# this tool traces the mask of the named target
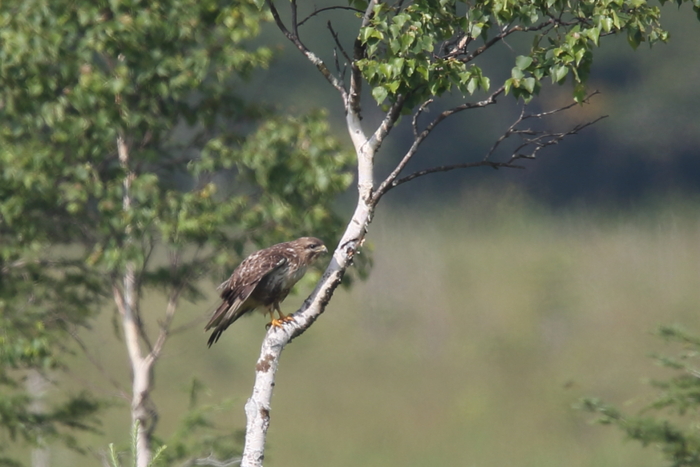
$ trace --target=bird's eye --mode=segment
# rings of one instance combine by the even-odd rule
[[[315,249],[319,247],[319,245],[314,243],[307,245],[307,249]]]

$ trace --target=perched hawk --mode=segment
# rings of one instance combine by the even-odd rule
[[[229,279],[220,286],[223,303],[219,306],[206,326],[204,330],[214,329],[208,341],[208,347],[216,342],[224,330],[239,318],[259,307],[265,307],[264,313],[270,313],[272,326],[279,326],[290,318],[281,313],[279,305],[287,296],[291,289],[304,275],[308,266],[312,264],[327,249],[321,240],[313,237],[303,237],[293,241],[277,244],[253,253],[241,262]],[[275,310],[279,315],[279,319],[274,318]]]

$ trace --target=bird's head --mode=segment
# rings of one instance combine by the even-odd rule
[[[320,239],[313,237],[303,237],[296,240],[297,247],[301,250],[301,254],[304,259],[306,264],[310,264],[316,260],[320,255],[328,251],[326,247]]]

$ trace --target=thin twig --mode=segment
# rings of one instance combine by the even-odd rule
[[[327,23],[327,25],[338,48],[341,52],[349,64],[352,60],[351,59],[340,42],[339,39],[337,32],[333,29],[332,25],[330,19]]]
[[[513,133],[516,134],[532,134],[537,135],[535,138],[527,139],[515,149],[511,157],[511,162],[522,158],[535,159],[538,152],[542,149],[546,147],[558,144],[566,137],[578,133],[583,129],[594,124],[608,116],[601,116],[593,120],[582,124],[578,124],[568,131],[556,133],[538,132],[531,130],[524,130]],[[525,154],[518,152],[529,146],[535,146],[530,152]]]
[[[505,162],[479,161],[468,163],[456,164],[445,166],[439,166],[421,170],[413,173],[407,176],[394,181],[392,184],[392,188],[422,176],[434,173],[452,171],[452,170],[479,167],[492,167],[493,169],[506,168],[525,169],[525,166],[515,165],[510,161]]]
[[[351,70],[349,91],[344,97],[345,109],[349,117],[357,120],[361,120],[361,101],[362,79],[362,74],[356,63],[365,57],[365,47],[358,35],[353,46],[353,58],[350,62],[350,70]],[[361,27],[367,27],[373,15],[374,7],[378,0],[370,0],[363,15]]]
[[[428,106],[434,102],[434,98],[430,98],[420,105],[420,106],[413,117],[412,122],[412,126],[414,138],[417,138],[419,133],[417,123],[419,117],[422,113]]]
[[[293,33],[295,37],[299,40],[298,28],[297,13],[297,5],[296,0],[291,0],[290,2],[291,18],[291,24]]]
[[[170,335],[174,335],[184,331],[186,331],[200,325],[209,319],[209,317],[205,315],[198,315],[198,316],[185,323],[178,326],[170,329]]]
[[[18,268],[22,268],[28,265],[36,265],[44,267],[67,267],[72,266],[82,271],[86,270],[83,259],[77,260],[64,259],[56,260],[48,260],[44,259],[30,260],[23,259],[21,260],[17,260],[4,265],[0,270],[4,274],[10,272],[11,269]]]
[[[150,359],[157,360],[170,333],[170,329],[177,307],[182,287],[180,286],[172,291],[169,295],[166,307],[166,313],[164,321],[160,325],[160,331],[154,346],[149,355]]]
[[[512,124],[509,127],[494,143],[489,150],[485,156],[483,160],[486,162],[504,140],[510,137],[514,130],[517,125],[523,120],[525,108],[524,107],[521,111],[520,115],[516,121]]]
[[[326,7],[314,10],[314,11],[301,21],[298,24],[298,26],[301,26],[313,17],[323,12],[331,10],[348,10],[353,11],[359,13],[363,13],[363,11],[359,9],[351,7],[345,6],[332,6],[330,7]]]
[[[469,102],[441,112],[434,120],[430,122],[422,132],[415,136],[413,143],[403,158],[395,168],[380,185],[372,196],[372,203],[375,205],[386,192],[395,186],[394,183],[401,172],[406,166],[415,154],[422,143],[430,134],[435,128],[439,124],[451,115],[468,109],[485,107],[496,103],[496,98],[506,90],[502,85],[487,98],[478,102]]]
[[[535,159],[539,151],[546,147],[558,144],[566,137],[578,133],[585,128],[592,125],[607,116],[602,116],[590,121],[578,124],[566,131],[560,132],[552,132],[544,130],[535,130],[531,128],[518,128],[519,124],[529,119],[542,119],[572,108],[578,103],[574,103],[551,110],[537,113],[527,114],[524,107],[516,120],[491,147],[483,160],[479,161],[426,168],[401,178],[396,178],[416,152],[418,146],[436,125],[452,114],[455,109],[450,109],[442,113],[419,134],[414,139],[414,143],[396,168],[377,190],[377,195],[373,198],[373,202],[390,189],[419,177],[433,173],[450,171],[458,169],[470,168],[487,166],[495,169],[504,168],[524,169],[524,166],[516,165],[515,162],[521,159]],[[516,147],[507,161],[495,161],[489,160],[502,141],[515,135],[523,137],[522,143]],[[584,103],[599,92],[594,90],[584,101]],[[416,117],[413,118],[414,135],[417,131]],[[419,113],[430,102],[426,101],[419,109]],[[468,106],[463,104],[459,109]]]
[[[522,148],[532,145],[537,147],[533,152],[528,155],[521,154],[516,158],[534,158],[537,152],[544,147],[556,144],[566,136],[577,133],[584,128],[593,124],[606,116],[600,117],[592,121],[576,126],[568,132],[562,133],[552,133],[544,131],[537,131],[530,129],[518,129],[517,126],[526,120],[533,119],[542,119],[570,109],[579,104],[573,101],[571,104],[551,110],[538,113],[526,114],[523,107],[519,116],[513,124],[499,137],[486,154],[483,160],[488,161],[492,155],[503,141],[514,135],[528,135],[537,136],[536,138],[526,139],[523,144],[517,147],[513,154],[513,158]],[[600,92],[596,90],[587,96],[583,102],[588,102],[591,98]],[[550,139],[546,144],[541,141],[546,138]]]
[[[302,52],[312,64],[314,64],[317,68],[333,87],[340,92],[344,102],[347,102],[347,93],[342,83],[337,77],[332,74],[324,62],[304,45],[300,40],[297,34],[289,31],[282,21],[278,11],[271,0],[267,0],[267,4],[274,19],[275,23],[288,40],[294,44],[300,52]],[[294,22],[296,13],[296,4],[292,1]],[[293,31],[298,31],[298,24],[293,22],[292,27]]]
[[[88,360],[98,371],[117,391],[124,399],[128,400],[130,396],[123,388],[118,380],[112,377],[97,359],[77,333],[74,329],[68,327],[67,331],[82,351]]]

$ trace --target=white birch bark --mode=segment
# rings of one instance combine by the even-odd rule
[[[46,409],[44,400],[46,392],[49,386],[49,382],[38,370],[32,369],[28,373],[25,385],[27,391],[31,396],[33,400],[30,409],[32,412],[41,413]],[[50,448],[42,437],[38,437],[36,446],[31,449],[31,467],[50,467]]]
[[[356,208],[324,274],[313,292],[294,316],[294,321],[287,323],[282,327],[271,327],[263,341],[260,356],[256,365],[256,376],[252,394],[245,406],[247,420],[245,444],[241,463],[241,467],[259,467],[263,465],[266,436],[270,421],[271,402],[277,368],[282,350],[292,339],[305,331],[323,312],[357,251],[362,244],[374,209],[372,197],[374,182],[374,154],[383,137],[393,124],[384,122],[370,140],[362,130],[359,103],[361,82],[355,73],[348,93],[341,92],[346,108],[346,124],[357,155],[358,179],[358,198]],[[322,72],[326,68],[322,61],[318,63],[310,59]]]
[[[154,423],[154,414],[148,407],[152,381],[151,376],[153,359],[149,353],[145,358],[142,354],[139,339],[139,330],[140,324],[136,309],[136,289],[135,266],[133,261],[128,261],[125,267],[121,291],[115,284],[114,295],[121,316],[125,342],[132,371],[132,397],[131,406],[132,426],[136,426],[136,467],[147,467],[152,458],[150,433]],[[129,169],[129,151],[122,135],[117,138],[117,146],[120,163],[126,172],[123,187],[123,210],[127,213],[131,208],[131,200],[130,191],[133,174]],[[127,239],[130,233],[130,229],[127,225]]]
[[[351,262],[352,258],[363,241],[367,227],[371,219],[372,207],[359,197],[357,208],[342,238],[334,252],[330,263],[316,288],[298,312],[293,315],[295,319],[281,327],[271,327],[263,341],[260,356],[255,367],[256,375],[253,391],[245,406],[247,421],[245,443],[241,467],[258,467],[263,465],[266,435],[270,420],[271,402],[276,373],[283,348],[295,337],[304,332],[320,315],[325,309],[334,291],[340,283],[344,274]]]

